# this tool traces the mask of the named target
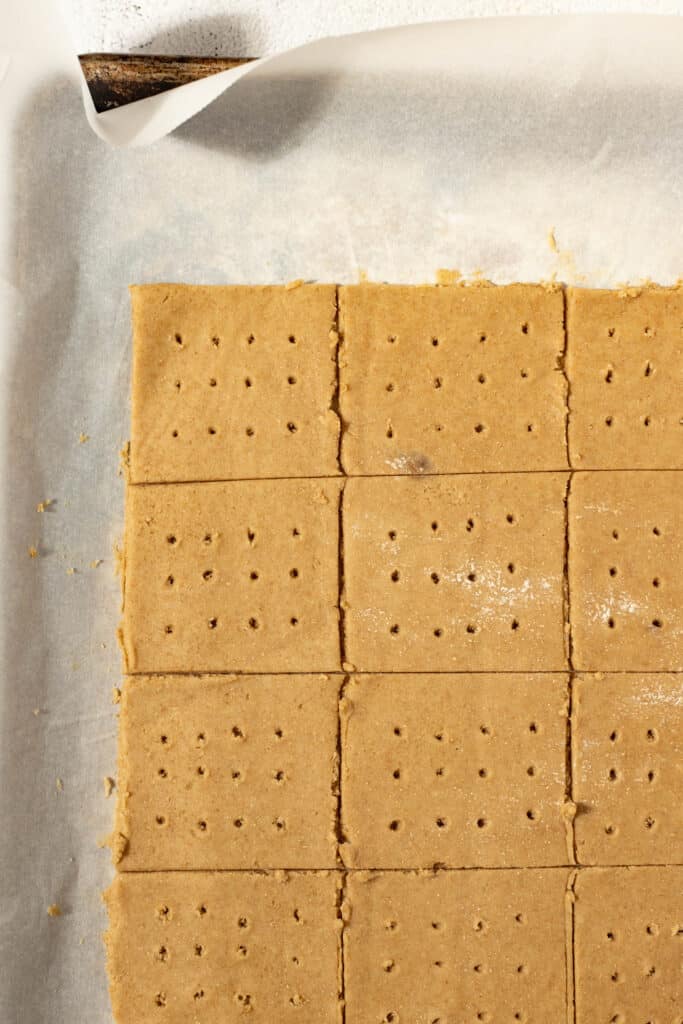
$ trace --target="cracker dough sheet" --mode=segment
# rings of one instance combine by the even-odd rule
[[[118,795],[112,846],[118,874],[107,894],[110,993],[117,1024],[163,1024],[290,1021],[296,1024],[455,1024],[484,1021],[535,1024],[681,1024],[683,924],[683,551],[679,538],[683,495],[680,388],[683,289],[650,286],[610,293],[548,285],[332,286],[296,283],[288,287],[137,286],[133,290],[133,416],[126,517],[122,641],[127,671],[120,707]]]

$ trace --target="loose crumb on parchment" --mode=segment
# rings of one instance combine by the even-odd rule
[[[48,906],[47,911],[48,916],[53,918],[61,916],[62,912],[61,908],[58,904],[54,903]]]
[[[54,499],[46,499],[39,502],[36,507],[37,512],[43,513],[54,504]]]
[[[84,444],[88,442],[90,438],[88,434],[81,432],[78,437],[78,441],[80,444]]]
[[[33,546],[29,546],[28,549],[29,558],[34,559],[38,557],[38,551],[37,547]]]

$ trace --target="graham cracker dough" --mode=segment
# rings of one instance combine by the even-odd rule
[[[123,692],[119,744],[119,791],[116,829],[128,837],[129,844],[119,866],[124,870],[286,868],[332,868],[336,866],[338,678],[319,676],[223,677],[130,677]]]
[[[347,658],[362,671],[484,670],[489,671],[557,670],[566,667],[563,612],[563,555],[565,474],[484,474],[425,479],[393,478],[348,479],[343,499],[344,568],[345,572],[344,618]]]
[[[338,289],[342,342],[340,357],[340,410],[345,427],[342,446],[342,463],[349,474],[408,474],[561,469],[568,465],[565,440],[566,384],[561,371],[564,350],[563,295],[537,286],[469,287],[365,285]]]
[[[566,969],[564,908],[569,871],[562,869],[510,871],[468,871],[428,873],[350,874],[348,884],[349,917],[345,932],[346,1003],[348,1024],[477,1021],[524,1021],[530,1024],[560,1024],[566,1020]]]
[[[683,548],[680,542],[680,528],[683,505],[683,475],[677,472],[642,472],[574,473],[569,498],[569,582],[574,668],[584,671],[666,671],[683,669],[683,654],[681,612],[683,605]]]
[[[568,680],[561,675],[394,675],[355,677],[346,688],[343,719],[342,833],[348,843],[340,848],[346,865],[359,868],[426,868],[438,863],[447,867],[518,867],[567,864],[566,828],[564,819],[566,714],[568,703]]]
[[[216,480],[234,478],[336,475],[339,420],[331,408],[336,376],[335,287],[328,285],[307,285],[292,290],[281,287],[211,287],[161,284],[132,287],[134,353],[130,464],[131,480],[137,482]]]
[[[124,553],[122,643],[129,676],[122,690],[116,824],[108,841],[118,876],[107,894],[109,971],[116,1024],[287,1024],[682,1024],[683,836],[681,772],[681,489],[678,399],[683,292],[644,286],[612,294],[547,286],[308,286],[297,280],[288,287],[212,288],[163,285],[134,288],[133,416]]]
[[[568,330],[567,371],[572,383],[569,426],[571,465],[587,469],[683,469],[683,445],[681,387],[683,379],[683,346],[680,341],[683,321],[683,288],[649,288],[639,290],[635,296],[612,291],[568,288],[567,303],[567,322]]]
[[[127,667],[129,672],[228,671],[332,671],[340,669],[338,613],[338,482],[284,480],[193,484],[132,486],[127,492],[123,636]]]
[[[225,872],[119,874],[105,896],[110,918],[107,942],[112,1005],[117,1024],[175,1024],[241,1024],[244,1020],[258,1022],[295,1021],[305,1024],[339,1024],[341,1018],[338,990],[341,939],[337,920],[339,877],[330,873],[260,874]]]
[[[616,674],[597,679],[589,675],[577,677],[574,682],[572,730],[573,746],[573,793],[581,810],[575,824],[578,860],[584,864],[668,864],[680,861],[683,845],[683,675],[630,675]]]
[[[576,1024],[592,1024],[596,1022],[678,1024],[683,1020],[683,974],[681,970],[681,946],[683,942],[683,867],[629,867],[625,868],[595,868],[579,872],[575,887],[575,938]]]

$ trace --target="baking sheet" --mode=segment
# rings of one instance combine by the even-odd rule
[[[122,671],[114,637],[119,601],[112,549],[122,525],[123,483],[117,475],[118,453],[127,436],[130,347],[128,282],[282,282],[290,279],[432,281],[438,267],[483,274],[495,281],[557,279],[609,285],[650,277],[666,284],[681,276],[683,33],[679,18],[502,19],[395,30],[314,45],[251,70],[172,134],[148,146],[110,148],[86,121],[74,56],[40,3],[33,12],[10,0],[3,39],[12,59],[0,65],[0,452],[3,458],[1,577],[2,676],[0,683],[0,1021],[109,1022],[100,933],[106,926],[99,895],[111,875],[108,855],[96,843],[111,827],[112,802],[105,799],[102,778],[114,773],[116,712],[109,699]],[[98,125],[125,143],[153,136],[207,101],[203,88],[133,110],[134,124]],[[52,902],[61,905],[62,917],[47,917]],[[35,506],[48,498],[54,503],[41,514]]]

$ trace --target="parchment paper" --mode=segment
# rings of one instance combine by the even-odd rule
[[[98,895],[110,877],[109,855],[95,844],[111,827],[112,802],[104,798],[102,776],[114,774],[116,711],[109,698],[122,670],[114,636],[120,603],[111,549],[122,528],[123,484],[117,474],[118,452],[127,437],[130,346],[127,284],[147,281],[282,282],[290,279],[432,281],[438,267],[480,272],[496,281],[557,278],[613,285],[649,277],[671,283],[682,273],[681,247],[683,139],[683,31],[678,18],[511,19],[424,26],[317,44],[252,70],[175,132],[144,148],[112,148],[94,134],[86,119],[74,57],[44,10],[5,0],[7,63],[0,60],[0,452],[2,463],[0,754],[0,1020],[6,1024],[109,1022],[100,932],[106,927]],[[159,133],[211,98],[204,86],[134,111],[135,124],[98,124],[124,142]],[[62,917],[47,917],[51,903],[60,904]],[[48,498],[54,502],[41,514],[35,506]]]

